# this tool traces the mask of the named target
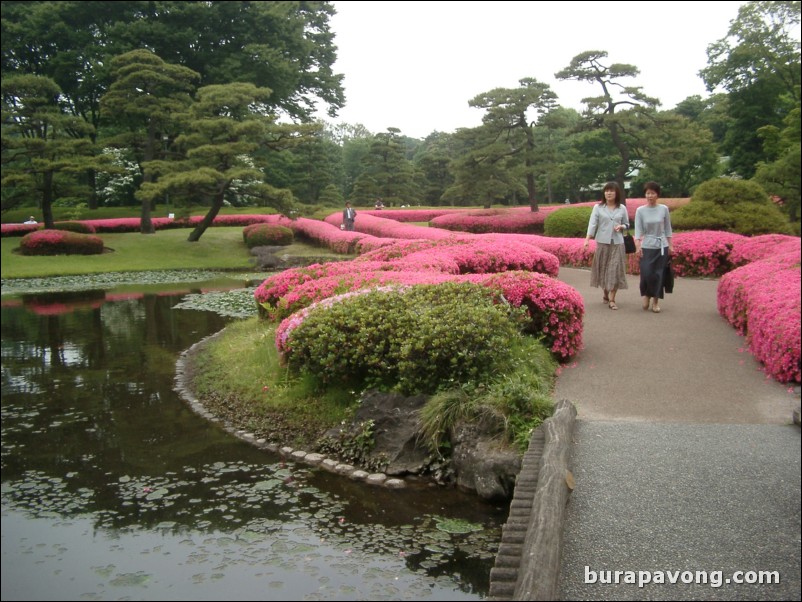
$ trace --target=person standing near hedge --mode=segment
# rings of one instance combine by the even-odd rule
[[[593,259],[591,274],[591,286],[597,288],[602,287],[604,292],[603,301],[611,310],[617,310],[616,295],[618,290],[628,288],[626,277],[626,258],[623,235],[630,226],[626,207],[622,205],[622,191],[616,182],[608,182],[603,189],[604,200],[593,207],[583,248],[587,248],[591,237],[595,237],[596,249]]]
[[[635,222],[635,230],[636,252],[640,261],[640,293],[642,297],[642,308],[660,314],[659,300],[664,297],[664,272],[670,256],[673,252],[671,221],[668,206],[657,204],[662,188],[655,182],[647,182],[644,187],[647,204],[636,209]]]
[[[353,231],[355,222],[356,212],[351,206],[350,202],[345,202],[345,208],[343,212],[343,219],[344,229],[347,231]]]

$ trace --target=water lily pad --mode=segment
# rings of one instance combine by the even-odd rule
[[[482,526],[460,519],[439,519],[436,525],[437,529],[444,532],[454,534],[460,534],[473,532],[482,530]]]

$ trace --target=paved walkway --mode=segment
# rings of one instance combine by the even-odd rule
[[[618,292],[618,312],[601,303],[601,290],[589,287],[590,271],[561,268],[560,279],[575,287],[585,298],[585,349],[559,378],[554,398],[572,400],[578,411],[572,462],[576,485],[569,502],[564,529],[560,598],[566,600],[800,600],[800,427],[792,425],[792,410],[799,405],[799,393],[766,378],[745,348],[745,341],[717,314],[715,280],[678,279],[673,293],[661,302],[661,315],[641,310],[637,276],[629,276],[630,289]],[[779,573],[780,584],[736,584],[742,570],[748,580],[762,570]],[[681,582],[703,571],[708,583],[688,583]],[[650,577],[653,582],[642,587],[625,581]],[[679,582],[668,585],[679,570]],[[653,583],[662,577],[667,584]]]

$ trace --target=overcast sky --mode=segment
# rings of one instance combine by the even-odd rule
[[[724,37],[742,2],[727,1],[577,2],[552,1],[490,2],[411,2],[333,1],[337,13],[330,22],[338,49],[334,72],[344,74],[346,105],[335,119],[320,116],[330,122],[361,123],[375,134],[396,126],[406,136],[422,139],[433,131],[452,132],[458,128],[480,126],[483,110],[467,106],[470,98],[497,87],[516,88],[521,78],[532,77],[551,86],[561,105],[582,110],[581,98],[601,94],[600,86],[574,81],[557,82],[553,74],[568,66],[574,56],[588,50],[607,51],[609,62],[634,64],[640,71],[638,78],[621,80],[630,85],[640,85],[645,93],[662,101],[661,109],[669,109],[690,95],[709,96],[697,72],[707,65],[706,46]]]

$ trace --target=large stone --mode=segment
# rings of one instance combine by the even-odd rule
[[[427,448],[418,442],[419,414],[427,399],[424,395],[408,397],[399,394],[369,391],[364,394],[349,431],[355,435],[359,430],[360,424],[372,419],[374,426],[374,438],[375,444],[369,455],[373,459],[385,458],[388,463],[384,471],[387,475],[400,476],[411,474],[419,474],[425,467],[429,453]],[[327,434],[335,440],[340,433],[336,431]]]
[[[480,498],[491,501],[503,501],[511,499],[514,493],[515,481],[521,467],[521,455],[508,445],[502,444],[499,439],[500,427],[491,420],[484,420],[477,423],[460,423],[452,430],[452,464],[459,487],[475,491]]]
[[[421,475],[428,466],[430,451],[418,438],[420,411],[427,401],[427,396],[406,397],[398,394],[369,391],[364,394],[359,407],[351,424],[328,432],[327,436],[335,440],[339,439],[344,432],[353,436],[358,435],[362,429],[360,425],[369,420],[373,420],[375,445],[370,454],[371,459],[385,458],[388,462],[385,474],[389,476]],[[481,498],[492,501],[505,501],[512,498],[516,476],[520,470],[521,456],[515,449],[500,442],[500,434],[504,427],[498,418],[486,417],[481,422],[460,424],[452,430],[451,439],[453,453],[452,463],[457,485],[462,488],[476,492]]]

